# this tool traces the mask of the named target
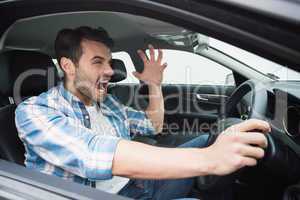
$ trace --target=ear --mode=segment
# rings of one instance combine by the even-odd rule
[[[74,77],[75,73],[75,65],[69,58],[63,57],[60,60],[60,65],[62,69],[65,72],[63,73],[69,77]]]

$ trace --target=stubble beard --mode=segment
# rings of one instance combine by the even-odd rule
[[[101,103],[104,99],[106,95],[107,95],[105,90],[102,90],[95,87],[95,84],[94,84],[88,80],[87,80],[82,77],[77,73],[75,77],[74,84],[79,93],[91,101]],[[98,89],[98,94],[97,92]]]

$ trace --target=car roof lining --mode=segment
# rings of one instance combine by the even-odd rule
[[[7,31],[3,36],[2,41],[2,51],[14,49],[31,50],[37,50],[48,54],[55,58],[53,45],[57,32],[64,28],[73,28],[81,26],[88,26],[96,28],[101,26],[106,29],[115,42],[115,45],[112,51],[119,51],[124,50],[130,52],[132,49],[141,48],[141,42],[146,49],[146,42],[158,43],[160,48],[175,48],[166,42],[153,37],[156,34],[180,33],[186,29],[174,25],[145,17],[133,15],[125,13],[104,11],[89,11],[83,12],[73,12],[45,15],[17,20]],[[134,45],[135,41],[138,45]]]
[[[88,1],[66,0],[62,0],[54,2],[49,0],[41,1],[30,1],[19,0],[15,1],[4,1],[7,3],[0,3],[0,14],[4,20],[0,26],[1,37],[7,31],[9,27],[19,19],[56,13],[84,11],[96,11],[100,10],[124,12],[153,18],[161,20],[198,32],[208,35],[249,51],[253,53],[262,55],[266,58],[279,63],[297,71],[299,71],[298,67],[299,63],[299,46],[296,45],[298,40],[297,33],[297,29],[298,25],[279,18],[264,15],[255,11],[251,12],[246,9],[241,9],[234,5],[225,4],[218,1],[171,1],[151,0],[147,1],[133,0],[124,1],[120,0],[108,1],[98,1],[94,0]],[[0,52],[3,46],[0,39]],[[282,40],[283,36],[290,39]],[[139,48],[143,48],[140,43]],[[261,28],[257,29],[258,25]]]

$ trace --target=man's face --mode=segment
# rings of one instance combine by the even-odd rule
[[[86,40],[81,41],[82,55],[75,70],[75,74],[74,85],[78,92],[91,100],[99,102],[103,100],[107,93],[107,86],[110,79],[113,74],[113,71],[111,67],[111,53],[109,48],[102,43],[94,41]]]

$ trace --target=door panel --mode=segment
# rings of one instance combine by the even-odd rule
[[[181,84],[177,85],[163,85],[163,91],[165,106],[165,132],[172,132],[172,127],[173,129],[177,128],[179,132],[183,132],[185,135],[188,131],[191,135],[194,132],[205,132],[210,130],[210,126],[215,122],[216,122],[221,110],[224,106],[226,101],[234,89],[234,86],[226,86],[214,85],[208,86],[190,85],[185,85]]]
[[[175,85],[162,85],[165,107],[165,111],[163,131],[164,134],[151,137],[139,136],[135,136],[133,140],[153,145],[168,147],[175,147],[188,141],[201,134],[210,132],[215,128],[214,124],[217,120],[220,111],[226,100],[234,90],[235,86],[209,86],[187,85],[181,84]],[[119,99],[124,105],[130,106],[138,110],[146,110],[148,103],[148,89],[145,85],[135,84],[116,84],[109,87],[109,92]]]
[[[171,84],[164,84],[162,88],[164,99],[165,108],[164,127],[164,132],[173,133],[183,132],[183,134],[202,131],[209,131],[210,127],[217,119],[226,101],[235,88],[234,86],[211,85],[212,86],[193,85],[177,84],[179,85]],[[109,87],[109,92],[118,98],[123,104],[139,110],[145,110],[148,104],[148,89],[145,85],[133,84],[117,84]]]

